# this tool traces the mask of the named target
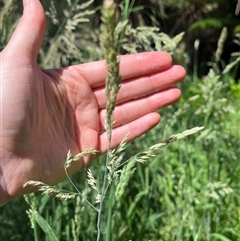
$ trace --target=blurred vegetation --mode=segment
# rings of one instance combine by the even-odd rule
[[[240,43],[239,31],[240,19],[235,13],[237,1],[217,0],[187,0],[145,1],[141,0],[131,1],[119,1],[119,22],[118,29],[122,34],[119,40],[121,54],[158,50],[167,50],[172,54],[175,62],[186,67],[188,74],[184,82],[179,85],[184,95],[177,104],[160,111],[162,118],[161,124],[135,141],[128,144],[121,158],[126,159],[171,135],[192,127],[205,125],[205,129],[201,133],[165,147],[157,157],[153,157],[150,162],[143,164],[138,163],[120,202],[116,205],[113,199],[115,188],[113,183],[106,206],[103,225],[107,225],[108,215],[112,217],[109,240],[138,240],[235,241],[240,241],[240,137],[240,85],[239,81]],[[95,240],[97,213],[81,199],[66,202],[37,194],[29,201],[32,209],[36,211],[31,224],[26,212],[29,208],[23,197],[11,202],[0,208],[0,228],[1,240],[52,240],[56,237],[60,240]],[[39,64],[43,67],[58,67],[102,59],[103,51],[98,40],[101,26],[100,13],[102,1],[86,1],[74,0],[56,1],[42,0],[48,20],[46,36],[39,57]],[[21,2],[14,0],[0,0],[0,49],[4,48],[22,12]],[[86,181],[86,171],[84,170],[73,177],[73,181],[88,199],[94,202],[94,196]],[[90,167],[96,178],[101,178],[105,157],[103,156]],[[67,181],[59,184],[59,187],[74,191],[73,187]],[[50,229],[42,229],[46,221]]]

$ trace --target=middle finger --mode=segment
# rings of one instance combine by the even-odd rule
[[[121,87],[118,94],[117,99],[117,104],[118,104],[137,98],[155,93],[158,91],[166,89],[176,84],[182,80],[185,76],[185,70],[182,66],[175,65],[167,69],[162,72],[152,74],[124,81],[121,83]],[[106,107],[106,103],[105,88],[98,88],[94,90],[95,96],[98,103],[99,109],[103,109]]]

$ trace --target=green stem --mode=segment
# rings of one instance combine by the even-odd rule
[[[65,172],[67,177],[69,181],[72,185],[74,188],[85,202],[87,202],[95,211],[99,212],[99,210],[91,203],[89,202],[91,201],[89,201],[85,198],[83,196],[79,189],[78,189],[69,176],[65,168]]]
[[[101,192],[101,197],[99,209],[98,213],[97,228],[98,232],[97,237],[97,241],[101,240],[100,239],[101,229],[101,216],[103,208],[103,203],[107,189],[106,187],[107,179],[107,171],[108,173],[107,165],[110,159],[109,153],[110,149],[110,141],[109,144],[107,154],[105,168],[104,174],[102,187]]]
[[[39,241],[39,239],[38,226],[35,219],[34,217],[33,223],[34,235],[34,239],[35,241]]]
[[[112,215],[114,203],[114,189],[112,184],[111,189],[108,202],[109,206],[108,204],[108,214],[107,218],[106,235],[106,239],[104,240],[108,241],[111,241],[112,239],[111,240],[111,235],[112,219]]]

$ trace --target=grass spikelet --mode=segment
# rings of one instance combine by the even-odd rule
[[[98,195],[94,198],[96,199],[95,203],[101,203],[102,199],[103,198],[101,194],[96,194]]]
[[[31,180],[26,183],[25,183],[23,187],[30,186],[34,186],[38,188],[38,190],[42,192],[42,194],[44,194],[55,197],[61,200],[67,200],[75,198],[77,194],[71,193],[66,193],[59,189],[53,188],[53,187],[46,184],[42,182],[38,181],[33,181]]]
[[[96,184],[96,180],[93,175],[90,169],[88,169],[87,174],[87,181],[90,187],[96,190],[98,190]]]
[[[125,150],[128,138],[129,134],[129,132],[123,139],[117,149],[116,148],[116,153],[119,153]]]
[[[54,0],[51,0],[50,3],[49,11],[46,11],[46,16],[47,16],[52,20],[53,24],[58,25],[59,23],[59,21],[57,17],[57,10],[55,5],[53,1]]]
[[[77,161],[78,161],[82,158],[86,156],[91,155],[91,154],[94,155],[99,151],[95,150],[91,149],[93,148],[89,148],[83,151],[84,152],[78,153],[79,154],[73,156],[70,151],[70,150],[68,151],[65,164],[65,170],[70,167],[72,162]]]
[[[84,10],[90,6],[94,1],[95,0],[90,0],[86,2],[79,5],[77,5],[76,9],[79,10]]]
[[[228,32],[226,27],[225,26],[222,30],[220,37],[219,37],[217,49],[215,55],[215,61],[218,62],[220,61],[221,56],[223,52],[224,46],[224,44],[227,38],[227,34]]]
[[[227,29],[225,26],[222,30],[221,34],[218,40],[217,50],[216,50],[215,54],[214,58],[215,56],[215,60],[212,64],[212,67],[214,71],[216,74],[220,74],[221,71],[218,65],[219,65],[219,61],[220,62],[224,47],[224,44],[227,38]]]
[[[127,142],[128,136],[130,134],[127,134],[123,139],[118,147],[118,148],[115,149],[111,151],[109,151],[109,162],[107,164],[107,169],[109,170],[110,174],[114,172],[119,166],[123,158],[122,155],[120,155],[121,152],[125,150]]]

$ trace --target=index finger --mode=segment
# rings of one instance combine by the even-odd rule
[[[152,73],[157,72],[170,67],[172,63],[172,59],[169,53],[163,52],[146,52],[142,53],[127,55],[120,56],[120,74],[123,80],[135,77],[141,76]],[[73,66],[79,73],[88,83],[92,88],[99,87],[104,85],[107,71],[105,59],[101,61],[97,61]]]

